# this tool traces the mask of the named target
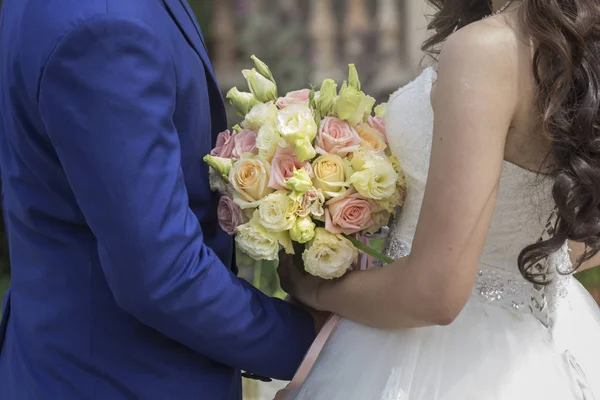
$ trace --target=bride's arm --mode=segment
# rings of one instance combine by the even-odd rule
[[[424,200],[410,256],[399,260],[387,268],[351,273],[339,280],[325,282],[297,276],[292,278],[288,290],[313,307],[334,312],[357,322],[381,328],[411,327],[448,324],[453,321],[467,302],[476,278],[476,273],[492,216],[502,167],[505,142],[518,101],[517,60],[506,55],[511,53],[510,44],[493,35],[475,35],[469,32],[459,32],[449,40],[440,58],[438,78],[432,99],[435,114],[434,133],[430,167]]]

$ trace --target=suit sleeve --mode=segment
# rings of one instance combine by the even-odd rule
[[[176,91],[175,68],[168,50],[147,26],[137,21],[105,15],[88,20],[73,28],[58,44],[47,63],[40,83],[38,103],[43,122],[81,209],[97,241],[101,264],[109,286],[119,306],[145,324],[192,349],[221,363],[257,374],[280,379],[290,379],[314,337],[312,320],[305,311],[264,295],[231,273],[204,243],[199,222],[189,207],[181,166],[180,143],[173,119]]]

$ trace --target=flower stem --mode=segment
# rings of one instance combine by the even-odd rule
[[[390,264],[394,262],[394,260],[380,253],[368,246],[363,243],[359,240],[352,236],[348,235],[342,235],[347,239],[352,242],[353,245],[360,251],[386,264]]]

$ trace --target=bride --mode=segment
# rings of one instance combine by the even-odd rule
[[[415,81],[393,94],[388,105],[388,139],[407,176],[407,200],[388,240],[388,253],[397,260],[388,267],[352,273],[337,281],[322,281],[289,268],[282,268],[282,284],[289,293],[312,308],[334,312],[344,317],[329,339],[304,385],[290,397],[299,400],[576,400],[600,400],[600,312],[591,297],[570,274],[600,250],[600,8],[596,0],[494,0],[490,10],[487,0],[430,0],[439,9],[431,24],[435,35],[424,46],[432,55],[445,42],[435,69],[427,69]],[[570,262],[568,243],[581,243],[584,250]]]

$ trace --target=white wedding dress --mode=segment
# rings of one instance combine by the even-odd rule
[[[503,169],[495,213],[483,255],[477,281],[470,300],[455,322],[448,326],[387,331],[369,328],[343,319],[327,342],[307,380],[293,398],[298,400],[600,400],[600,310],[587,291],[571,276],[556,276],[553,284],[545,289],[535,288],[521,277],[517,267],[517,256],[523,248],[540,238],[552,213],[551,180],[506,162]],[[388,104],[387,123],[389,141],[406,174],[408,192],[405,206],[389,235],[388,252],[393,257],[402,257],[410,251],[425,188],[432,137],[433,113],[430,103],[430,91],[436,75],[434,69],[427,69],[413,82],[393,94]],[[569,270],[570,265],[566,247],[552,256],[547,264],[549,271]]]

